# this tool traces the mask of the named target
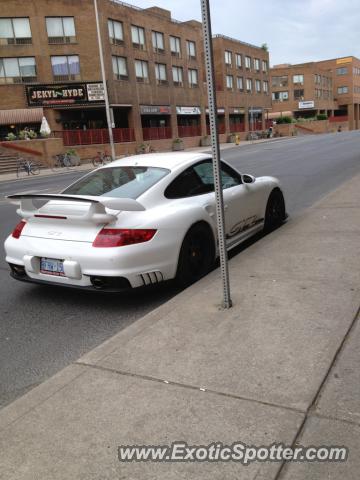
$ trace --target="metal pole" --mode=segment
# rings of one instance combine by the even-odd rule
[[[227,250],[226,246],[225,223],[223,193],[221,179],[220,152],[218,134],[218,125],[216,95],[212,39],[210,9],[209,0],[201,0],[202,19],[204,42],[206,71],[207,75],[207,83],[209,110],[210,130],[213,160],[213,168],[216,204],[217,227],[220,261],[221,272],[223,287],[223,308],[227,309],[231,307],[232,303],[230,295],[230,287]]]
[[[98,11],[97,0],[94,0],[95,15],[99,50],[100,61],[102,80],[104,91],[105,106],[106,112],[107,122],[109,134],[109,139],[111,150],[111,154],[112,160],[115,160],[115,150],[113,138],[112,124],[111,120],[109,100],[108,95],[107,88],[105,71],[103,53],[101,34],[100,28]]]

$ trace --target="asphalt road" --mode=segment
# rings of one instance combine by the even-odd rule
[[[157,289],[135,291],[125,295],[104,295],[23,284],[9,278],[7,266],[2,255],[0,262],[0,407],[10,402],[58,371],[82,355],[173,296],[177,292],[174,286],[164,285]],[[276,176],[282,181],[286,196],[288,213],[293,217],[355,174],[360,172],[360,132],[342,132],[344,133],[293,138],[225,150],[221,156],[245,173]],[[0,209],[1,227],[0,240],[3,242],[18,220],[14,208],[3,200],[4,195],[23,191],[56,192],[81,175],[73,172],[69,174],[0,183]],[[239,254],[246,255],[246,249]]]

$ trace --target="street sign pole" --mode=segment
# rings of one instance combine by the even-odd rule
[[[107,89],[105,70],[104,64],[103,51],[99,19],[97,0],[94,0],[94,4],[96,23],[98,42],[101,72],[102,76],[102,80],[104,91],[104,95],[106,114],[108,128],[109,134],[109,139],[111,150],[111,154],[112,160],[115,160],[115,150],[113,138],[112,124],[108,94]]]
[[[223,308],[227,309],[231,307],[232,303],[230,295],[230,287],[228,263],[228,259],[226,246],[225,223],[223,193],[221,180],[220,159],[220,153],[218,133],[217,107],[214,68],[212,38],[210,9],[209,0],[201,0],[202,19],[206,69],[209,111],[210,129],[211,143],[212,147],[214,180],[216,204],[217,230],[218,236],[219,251],[221,272],[223,288],[223,300],[222,304]]]

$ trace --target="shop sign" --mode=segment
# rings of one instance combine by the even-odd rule
[[[300,101],[298,105],[299,110],[300,109],[304,109],[313,108],[315,107],[315,102],[313,101]]]
[[[177,106],[176,109],[177,116],[178,115],[199,115],[201,114],[201,110],[200,107],[194,106],[193,107],[189,106],[181,107]]]
[[[336,64],[338,64],[351,63],[352,61],[352,57],[343,57],[345,58],[340,58],[336,60]]]
[[[217,114],[221,114],[221,115],[225,114],[225,108],[218,108],[217,110]],[[209,114],[209,110],[210,109],[206,108],[206,114]]]
[[[245,114],[245,108],[240,107],[238,108],[231,108],[229,109],[229,113],[234,114]]]
[[[143,105],[141,106],[140,107],[140,113],[143,115],[161,115],[165,114],[170,115],[171,113],[171,107],[169,106],[151,106]]]
[[[67,84],[34,85],[26,85],[26,93],[28,106],[39,107],[52,107],[68,105],[85,105],[91,102],[97,102],[101,103],[104,99],[104,91],[101,92],[99,88],[99,83],[71,83]]]
[[[261,114],[263,111],[264,110],[260,107],[252,107],[250,108],[249,109],[249,114]]]

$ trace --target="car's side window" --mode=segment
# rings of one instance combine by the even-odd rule
[[[242,183],[241,178],[241,176],[234,170],[229,166],[221,162],[221,167],[222,185],[223,189],[230,188],[241,184]]]

